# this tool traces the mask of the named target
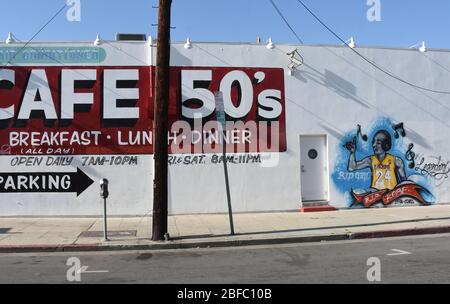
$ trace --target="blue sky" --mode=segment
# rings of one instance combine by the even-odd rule
[[[354,36],[358,45],[407,47],[425,40],[429,48],[443,48],[450,49],[450,41],[448,31],[450,27],[450,0],[381,0],[381,22],[369,22],[366,16],[368,8],[366,0],[303,0],[314,11],[340,35],[345,38]],[[258,35],[264,41],[273,36],[274,43],[295,43],[296,39],[275,11],[268,0],[173,0],[172,23],[176,28],[172,30],[172,40],[177,41],[185,40],[189,36],[194,41],[254,42]],[[150,24],[157,22],[157,10],[151,7],[157,5],[157,0],[81,0],[81,22],[67,22],[65,11],[38,36],[36,40],[93,40],[97,32],[105,39],[113,39],[116,32],[145,33],[156,37],[156,28]],[[7,7],[3,6],[0,21],[0,36],[2,40],[6,38],[7,32],[12,31],[20,40],[27,40],[64,4],[65,0],[15,0],[8,2]],[[327,32],[294,0],[274,0],[301,38],[308,44],[338,44],[335,38]]]

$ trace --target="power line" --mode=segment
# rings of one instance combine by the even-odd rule
[[[38,49],[31,46],[29,46],[29,48],[48,58],[64,67],[71,68],[73,68],[72,67],[57,59]],[[124,98],[122,99],[127,99],[126,97],[117,92],[117,91],[110,88],[104,84],[104,88],[109,91],[115,95],[119,95],[117,96]],[[71,69],[73,71],[77,74],[84,78],[84,79],[89,81],[92,80],[91,78],[80,72],[79,73],[79,69],[75,70]],[[20,42],[22,42],[14,33],[13,35],[14,39],[15,39]],[[89,67],[85,68],[88,69]]]
[[[0,70],[2,70],[10,64],[34,39],[35,38],[61,13],[67,6],[67,4],[63,4],[65,5],[59,9],[39,30],[21,47],[7,63],[3,66],[2,66]]]
[[[417,85],[407,81],[386,70],[380,66],[363,55],[355,49],[349,46],[345,40],[343,39],[334,31],[328,26],[313,12],[305,4],[302,0],[297,0],[316,20],[332,34],[346,46],[365,61],[380,71],[393,78],[405,84],[418,89],[429,92],[441,94],[449,94],[450,96],[450,91],[441,91],[428,88]]]
[[[287,20],[279,9],[276,5],[273,0],[269,0],[269,1],[272,5],[279,15],[283,20],[300,43],[303,44],[303,41],[298,35]]]
[[[138,62],[139,62],[145,65],[146,67],[148,64],[148,62],[144,62],[144,61],[129,53],[120,48],[105,40],[103,40],[101,41],[107,44],[113,48],[132,58]]]

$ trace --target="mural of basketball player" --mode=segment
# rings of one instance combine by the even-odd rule
[[[390,133],[385,130],[379,130],[373,137],[372,142],[372,146],[374,154],[359,161],[356,160],[357,141],[357,137],[354,138],[352,142],[347,143],[346,147],[350,152],[348,167],[349,172],[370,168],[372,173],[371,188],[378,190],[391,190],[396,189],[397,185],[407,180],[403,159],[387,153],[392,149],[392,139]]]
[[[403,123],[395,124],[388,118],[380,117],[365,129],[371,136],[362,133],[361,125],[357,125],[356,136],[354,129],[345,134],[337,150],[335,169],[332,175],[333,180],[338,190],[343,193],[350,208],[362,208],[422,205],[429,205],[435,203],[435,198],[429,190],[430,186],[428,179],[414,171],[415,154],[411,150],[414,145],[404,143],[407,138]],[[367,144],[360,144],[360,139]],[[413,162],[406,165],[406,161]],[[370,137],[371,142],[367,145]]]

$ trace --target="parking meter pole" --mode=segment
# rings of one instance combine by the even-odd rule
[[[107,231],[107,200],[105,196],[104,201],[104,238],[103,240],[105,241],[109,241]]]
[[[223,93],[219,91],[214,92],[215,101],[216,105],[216,114],[217,122],[222,126],[223,134],[222,138],[223,154],[223,158],[224,170],[226,186],[227,201],[228,205],[229,216],[231,235],[235,235],[232,210],[230,190],[227,162],[226,149],[226,140],[225,142],[226,134],[226,115],[224,110],[224,106]]]
[[[109,241],[107,231],[107,199],[109,195],[109,188],[108,190],[109,181],[106,179],[101,179],[100,182],[100,196],[103,200],[103,211],[104,231],[104,236],[103,241]]]
[[[231,235],[235,235],[234,228],[233,215],[232,211],[231,198],[229,181],[228,172],[227,162],[226,151],[225,135],[225,131],[224,130],[223,141],[222,139],[223,151],[223,156],[224,172],[225,176],[226,188],[228,207],[230,225]]]

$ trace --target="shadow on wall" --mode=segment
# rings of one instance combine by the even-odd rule
[[[361,98],[357,96],[357,87],[350,82],[329,70],[325,70],[325,75],[307,64],[303,65],[313,72],[302,70],[292,75],[299,80],[305,83],[312,81],[327,88],[333,92],[344,98],[351,100],[366,108],[370,108],[367,102],[364,102]]]
[[[357,87],[350,82],[336,74],[328,70],[323,74],[306,64],[305,66],[309,68],[311,72],[302,70],[293,74],[294,77],[305,83],[312,81],[318,84],[326,87],[340,96],[354,101],[365,108],[370,108],[369,103],[364,101],[359,97],[357,95]],[[333,136],[340,140],[344,137],[345,132],[341,130],[338,126],[327,120],[321,115],[306,108],[304,103],[294,101],[286,96],[286,101],[315,117],[320,121],[322,126]],[[192,65],[192,60],[181,54],[179,50],[172,48],[171,51],[171,58],[172,64],[189,66]],[[232,66],[233,65],[197,44],[194,44],[193,47],[200,50],[207,57],[214,58],[217,62],[228,66]]]
[[[337,129],[333,129],[329,127],[322,123],[320,123],[321,127],[328,132],[331,136],[335,137],[338,141],[341,141],[345,136],[345,134],[341,131]]]
[[[201,50],[204,53],[209,56],[214,58],[221,63],[226,65],[232,67],[233,65],[227,62],[221,58],[215,55],[204,48],[198,45],[195,45],[194,47]]]
[[[192,60],[180,53],[175,47],[171,47],[170,52],[171,52],[170,57],[170,64],[174,66],[191,66],[192,64]],[[156,66],[156,61],[155,64]]]
[[[344,134],[344,131],[343,131],[336,125],[331,122],[326,120],[324,117],[320,116],[316,113],[308,109],[302,105],[287,97],[286,98],[286,102],[290,103],[294,106],[314,117],[318,120],[322,122],[321,125],[323,126],[328,125],[332,127],[334,129],[328,128],[326,129],[329,130],[335,130],[331,134],[334,136],[341,136],[340,134]]]
[[[382,86],[401,98],[404,101],[408,103],[412,106],[427,114],[431,117],[440,122],[448,128],[450,129],[450,125],[445,120],[441,119],[431,112],[426,108],[421,106],[414,101],[404,95],[397,89],[387,84],[383,81],[376,78],[368,72],[371,70],[365,70],[358,66],[342,55],[337,53],[329,48],[323,48],[333,55],[341,60],[345,62],[350,66],[357,70],[367,77],[371,79]],[[427,94],[419,89],[415,89],[416,92],[433,102],[450,111],[450,107]],[[372,106],[385,116],[390,117],[391,115],[387,113],[373,104],[369,103]],[[425,140],[419,141],[418,140],[418,144],[424,147],[429,147]],[[417,133],[414,134],[418,135]]]
[[[309,65],[305,64],[304,66],[310,69],[312,72],[302,70],[292,75],[306,84],[309,80],[313,81],[328,88],[343,97],[354,101],[366,108],[373,108],[384,115],[389,117],[390,114],[371,103],[366,100],[364,102],[362,98],[357,96],[357,88],[350,82],[344,79],[338,75],[328,70],[325,70],[325,74],[321,73]],[[326,48],[333,55],[346,62],[351,66],[379,84],[388,89],[400,97],[405,101],[421,110],[450,128],[450,125],[426,109],[418,105],[395,89],[391,87],[382,81],[377,79],[367,72],[350,61],[346,58],[330,49]],[[419,145],[427,149],[431,149],[432,148],[426,139],[412,129],[407,129],[408,137]],[[433,102],[438,104],[447,109],[450,109],[449,107],[423,92],[418,90],[420,94],[425,96]],[[340,134],[336,134],[335,130],[332,130],[324,126],[334,137],[339,138]]]
[[[334,73],[327,70],[324,75],[311,67],[308,67],[314,72],[303,72],[306,74],[299,75],[300,72],[294,73],[294,77],[305,83],[310,80],[327,87],[334,92],[347,99],[351,99],[360,104],[366,108],[370,107],[356,96],[357,90],[356,86]],[[298,103],[286,96],[286,101],[315,117],[325,125],[329,125],[330,127],[325,129],[329,130],[332,135],[339,139],[343,137],[345,132],[340,130],[338,126],[327,120],[322,116],[308,109],[300,102]],[[188,66],[192,65],[192,60],[191,60],[179,52],[180,51],[172,47],[171,52],[171,60],[172,64],[176,64],[178,66]],[[232,67],[233,65],[197,44],[193,44],[193,48],[199,49],[207,57],[214,58],[219,63]]]
[[[432,150],[434,149],[430,146],[425,138],[416,132],[409,128],[406,128],[407,137],[412,140],[415,144],[419,145],[428,150]]]

